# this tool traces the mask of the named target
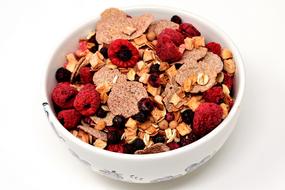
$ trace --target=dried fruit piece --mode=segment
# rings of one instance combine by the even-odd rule
[[[236,65],[233,59],[226,59],[228,60],[224,60],[224,69],[227,73],[231,74],[235,73],[236,67]]]
[[[64,83],[58,83],[54,89],[53,88],[52,95],[52,99],[55,104],[61,108],[65,109],[72,108],[73,106],[74,101],[76,96],[78,92],[77,90],[70,85],[70,83],[66,82],[62,82]]]
[[[218,43],[214,42],[210,42],[206,44],[206,49],[207,47],[208,51],[212,52],[218,55],[222,54],[221,53],[221,45]]]
[[[175,23],[180,24],[182,23],[182,21],[181,17],[177,16],[179,15],[174,15],[171,17],[171,21]]]
[[[61,124],[67,129],[71,129],[76,127],[79,123],[81,118],[81,114],[77,111],[74,109],[70,109],[68,110],[63,110],[58,113],[57,117]]]
[[[187,109],[185,110],[181,113],[182,121],[187,124],[189,125],[193,123],[194,112],[190,109]]]
[[[227,60],[225,59],[229,59],[233,57],[232,53],[229,49],[223,48],[221,52],[221,55],[222,59]]]
[[[62,67],[58,69],[55,74],[55,77],[58,83],[63,82],[69,82],[71,78],[71,72],[63,67]]]
[[[104,141],[107,141],[107,134],[105,132],[97,130],[93,128],[92,127],[79,125],[80,126],[76,126],[80,129],[96,138],[96,139],[100,139]]]
[[[200,36],[201,34],[192,24],[188,23],[182,23],[181,25],[180,23],[179,30],[182,34],[183,34],[185,38],[188,37]]]
[[[217,86],[210,88],[210,89],[203,93],[203,98],[204,98],[206,102],[219,103],[223,100],[224,96],[223,90],[222,87],[218,86]]]

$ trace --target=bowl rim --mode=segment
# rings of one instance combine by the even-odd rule
[[[52,61],[58,51],[60,51],[60,48],[67,38],[84,27],[89,25],[94,22],[94,20],[98,19],[99,15],[96,17],[81,25],[67,35],[65,39],[58,43],[57,48],[53,52],[46,67],[44,79],[44,93],[46,97],[44,102],[48,102],[49,115],[49,119],[55,123],[54,127],[66,138],[77,145],[81,148],[106,157],[111,157],[116,159],[135,160],[148,160],[161,159],[185,153],[194,149],[201,146],[211,140],[215,136],[223,130],[234,117],[237,113],[242,101],[244,95],[245,87],[245,70],[243,60],[239,51],[237,47],[230,37],[219,27],[211,21],[203,17],[192,12],[181,9],[158,5],[140,5],[140,6],[118,7],[125,11],[140,11],[146,9],[149,11],[155,11],[160,10],[166,12],[174,12],[177,14],[181,13],[189,16],[202,23],[208,26],[216,32],[220,34],[231,46],[231,50],[235,56],[235,61],[238,66],[239,78],[239,89],[236,96],[234,105],[228,115],[216,128],[206,135],[200,139],[186,146],[173,150],[165,152],[153,154],[146,154],[142,155],[119,153],[109,151],[102,149],[97,148],[91,145],[86,143],[75,137],[67,130],[63,126],[57,119],[49,104],[50,104],[47,89],[47,82],[49,74],[48,72],[49,68],[52,64]]]

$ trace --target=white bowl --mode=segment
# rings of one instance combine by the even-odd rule
[[[187,146],[171,151],[162,153],[146,155],[134,155],[115,153],[100,149],[83,142],[75,137],[63,127],[56,117],[50,96],[52,90],[56,83],[54,76],[55,71],[64,63],[66,54],[76,49],[78,43],[78,39],[86,36],[88,32],[94,30],[95,24],[99,17],[98,13],[97,18],[80,27],[73,32],[61,43],[51,59],[47,69],[45,81],[45,99],[43,105],[51,125],[58,137],[65,143],[72,154],[85,164],[89,166],[92,170],[98,173],[114,179],[134,183],[150,183],[164,181],[179,177],[191,172],[209,160],[222,146],[233,130],[239,115],[241,103],[245,87],[245,73],[242,59],[236,47],[230,38],[216,26],[210,22],[194,14],[180,10],[162,7],[137,7],[125,9],[126,12],[131,15],[140,15],[147,12],[153,14],[158,19],[168,19],[173,15],[177,14],[182,17],[185,22],[189,21],[204,35],[207,41],[215,41],[221,43],[223,47],[229,48],[233,53],[235,61],[237,65],[237,70],[235,78],[234,92],[235,102],[233,107],[226,119],[214,130],[199,140]]]

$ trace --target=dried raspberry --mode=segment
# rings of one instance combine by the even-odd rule
[[[96,91],[95,86],[96,85],[88,84],[87,84],[80,90],[76,97],[74,101],[74,105],[75,109],[85,116],[90,116],[95,114],[100,105],[100,94]]]
[[[174,120],[175,117],[173,112],[170,112],[166,113],[165,119],[169,122],[173,120]]]
[[[110,45],[108,51],[108,55],[111,60],[111,62],[119,67],[127,68],[128,67],[134,67],[139,59],[139,52],[136,47],[131,44],[128,40],[120,39],[116,39],[118,40],[114,40]]]
[[[176,47],[174,43],[170,40],[168,36],[162,36],[158,42],[156,46],[156,52],[159,58],[163,61],[168,62],[172,62],[179,61],[182,57],[182,55],[178,48],[179,47]]]
[[[188,23],[183,23],[179,26],[179,30],[178,28],[179,32],[181,32],[184,36],[185,38],[188,37],[200,36],[201,34],[192,24]]]
[[[69,82],[71,77],[71,72],[63,67],[59,68],[56,72],[55,77],[58,83],[59,82]]]
[[[79,124],[81,117],[80,113],[74,109],[71,109],[67,110],[63,110],[59,112],[57,117],[60,122],[66,129],[70,129],[74,128]]]
[[[182,146],[185,146],[194,142],[199,139],[198,138],[192,131],[190,134],[186,135],[181,137],[180,140],[179,144]]]
[[[214,103],[203,103],[199,105],[199,106],[195,111],[193,123],[193,127],[192,129],[195,135],[199,136],[197,137],[202,137],[209,133],[210,132],[219,125],[219,124],[222,120],[223,111],[221,107],[218,105]]]
[[[221,52],[221,45],[217,43],[213,42],[210,42],[206,44],[206,49],[207,47],[208,51],[212,52],[218,55],[219,56]]]
[[[61,83],[57,84],[57,86],[53,89],[52,94],[52,99],[56,105],[63,109],[65,109],[72,108],[73,106],[74,101],[76,96],[78,92],[76,89],[70,86],[70,83],[66,82]]]
[[[157,88],[160,86],[160,81],[161,83],[160,79],[159,74],[155,73],[154,73],[150,74],[150,75],[148,79],[149,84],[154,87]]]
[[[168,28],[164,29],[157,37],[158,41],[164,40],[160,38],[164,37],[168,37],[176,46],[178,46],[184,43],[184,36],[179,32],[175,30],[170,28]]]
[[[92,83],[93,81],[93,74],[94,74],[90,67],[85,66],[85,67],[80,68],[79,72],[80,78],[81,83],[83,84]]]
[[[173,150],[178,148],[181,146],[177,143],[175,142],[172,142],[165,144],[171,149],[169,150]]]
[[[112,152],[124,153],[124,145],[122,144],[109,144],[106,149]]]
[[[171,21],[175,23],[180,24],[182,23],[182,21],[181,17],[177,16],[179,15],[175,15],[171,17]]]
[[[229,89],[230,90],[231,90],[233,85],[234,77],[229,74],[226,72],[224,72],[224,78],[223,82]]]
[[[210,88],[210,89],[203,93],[203,98],[204,98],[206,102],[210,102],[218,104],[222,101],[224,97],[224,93],[223,92],[222,87],[218,86],[217,86]]]

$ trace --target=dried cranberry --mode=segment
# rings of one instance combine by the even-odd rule
[[[182,23],[182,19],[177,15],[175,15],[171,17],[171,21],[175,23],[180,24]]]
[[[181,113],[182,121],[187,124],[192,124],[194,115],[194,112],[190,109],[188,109],[186,110]]]
[[[149,84],[154,87],[158,88],[160,85],[160,79],[159,74],[155,73],[154,73],[150,74],[150,75],[148,79]]]
[[[154,108],[154,103],[148,98],[142,98],[138,103],[138,109],[142,112],[146,113],[150,113]]]
[[[188,23],[183,23],[179,26],[179,30],[184,36],[185,37],[189,37],[200,36],[201,34],[192,24]]]
[[[170,112],[166,113],[165,119],[169,122],[173,120],[174,120],[174,113]]]
[[[180,146],[178,143],[174,142],[169,142],[171,143],[167,143],[167,146],[171,149],[169,150],[173,150],[179,148]]]
[[[55,79],[56,77],[57,82],[69,82],[71,77],[71,72],[68,70],[62,67],[58,69],[55,74]]]
[[[109,144],[106,149],[109,151],[113,152],[124,153],[124,148],[123,144]]]

